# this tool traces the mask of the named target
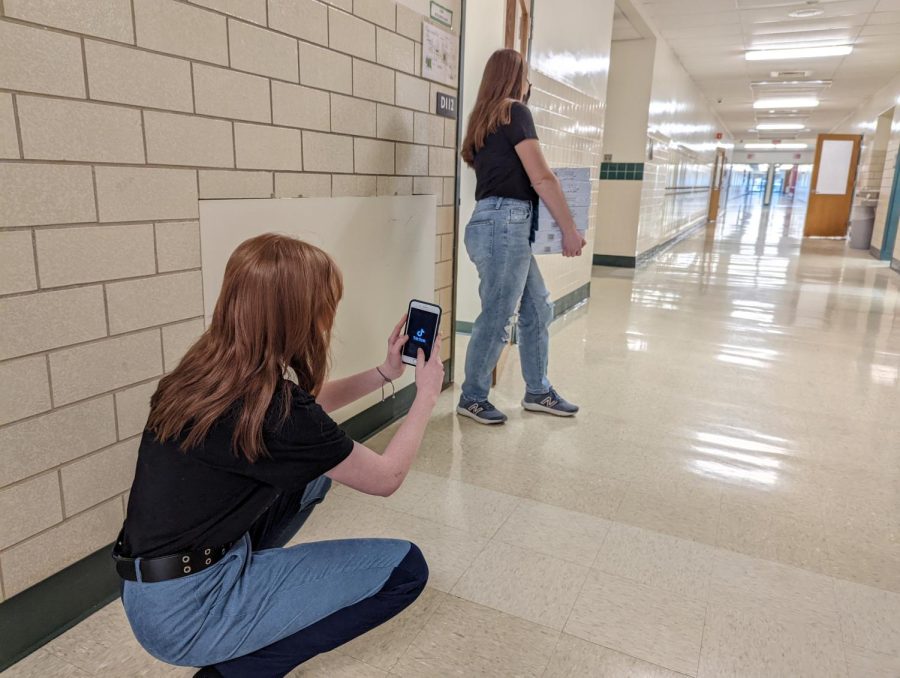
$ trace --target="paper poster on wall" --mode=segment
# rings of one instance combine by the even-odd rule
[[[826,140],[822,142],[816,189],[816,193],[820,195],[842,195],[846,193],[854,142],[849,140]]]
[[[455,35],[426,22],[423,25],[422,76],[427,79],[435,81],[451,87],[457,88],[458,40]]]

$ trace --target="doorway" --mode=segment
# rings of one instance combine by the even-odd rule
[[[898,150],[897,160],[895,163],[893,181],[888,206],[888,210],[886,219],[883,239],[880,251],[880,259],[886,261],[892,260],[896,244],[898,228],[898,222],[900,222],[900,150]]]

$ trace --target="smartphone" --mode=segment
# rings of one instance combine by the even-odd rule
[[[416,365],[418,349],[423,349],[426,359],[430,358],[435,339],[438,335],[442,310],[438,305],[413,299],[409,304],[407,324],[405,333],[409,338],[403,349],[401,358],[404,363],[411,365]]]

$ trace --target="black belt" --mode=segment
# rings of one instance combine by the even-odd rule
[[[116,565],[116,570],[121,578],[130,581],[138,581],[138,567],[140,571],[140,582],[155,583],[187,576],[204,570],[221,560],[236,541],[222,546],[206,548],[162,557],[137,559],[124,557],[120,553],[122,541],[121,535],[114,547],[112,555]]]

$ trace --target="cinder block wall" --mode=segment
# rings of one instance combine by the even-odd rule
[[[111,0],[1,0],[0,5],[0,527],[0,602],[112,541],[120,525],[149,399],[160,376],[173,368],[203,327],[197,199],[437,194],[436,296],[447,312],[443,333],[448,333],[451,298],[456,123],[434,115],[436,85],[420,78],[422,15],[390,0]]]

